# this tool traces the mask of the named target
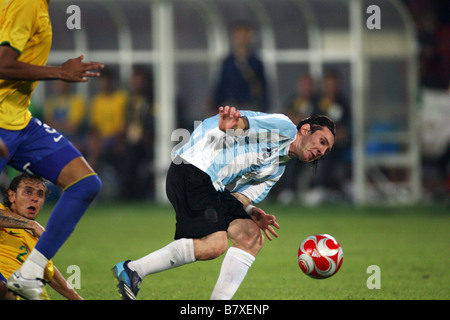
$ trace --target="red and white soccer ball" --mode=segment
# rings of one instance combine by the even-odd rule
[[[309,276],[316,279],[324,279],[332,276],[337,273],[341,266],[343,259],[343,251],[339,243],[335,239],[335,238],[327,234],[318,234],[307,237],[301,244],[298,251],[298,263],[302,271]]]

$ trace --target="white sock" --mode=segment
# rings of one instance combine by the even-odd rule
[[[130,269],[136,271],[141,279],[148,275],[174,268],[190,263],[195,262],[194,248],[193,239],[187,239],[183,238],[172,242],[166,246],[139,259],[131,262],[127,265]]]
[[[48,259],[37,250],[33,249],[21,267],[20,272],[23,277],[27,279],[34,279],[38,278],[43,279],[44,270],[48,263]]]
[[[242,282],[255,259],[254,256],[242,250],[235,247],[230,247],[227,252],[224,258],[221,269],[220,274],[210,299],[213,300],[230,300],[234,295]]]

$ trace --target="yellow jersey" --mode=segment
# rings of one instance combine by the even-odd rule
[[[128,93],[124,90],[117,90],[110,94],[100,93],[92,98],[91,127],[96,129],[102,138],[108,138],[121,133],[125,125],[125,111],[128,99]]]
[[[77,94],[67,94],[65,95],[55,96],[51,96],[47,99],[45,103],[44,116],[45,121],[60,132],[65,133],[63,129],[54,124],[60,121],[65,125],[68,125],[73,128],[78,128],[82,123],[85,117],[86,113],[86,109],[85,102],[82,96]]]
[[[13,272],[20,268],[22,264],[27,258],[32,249],[34,248],[38,240],[39,239],[24,229],[0,228],[0,272],[7,280]],[[52,280],[54,272],[53,262],[50,260],[47,265],[44,274],[44,280],[48,282]],[[4,205],[0,203],[0,209],[3,209],[10,210],[4,207]]]
[[[49,14],[47,0],[0,0],[0,45],[8,45],[19,53],[18,61],[29,64],[42,66],[46,64],[50,51],[52,39],[52,29]],[[31,113],[28,108],[29,108],[31,96],[39,81],[28,81],[6,80],[0,79],[0,128],[11,130],[21,130],[27,125],[31,118]]]

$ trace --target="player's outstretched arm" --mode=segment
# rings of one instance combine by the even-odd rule
[[[40,237],[45,230],[39,223],[33,220],[28,219],[8,210],[0,209],[0,228],[12,228],[23,229],[31,231],[36,237]]]
[[[248,122],[246,118],[241,116],[241,112],[234,107],[225,106],[219,108],[219,129],[225,132],[228,130],[238,130],[236,129],[244,130],[248,129]]]
[[[19,53],[8,45],[0,45],[0,79],[28,81],[51,80],[61,80],[69,82],[84,82],[88,81],[90,77],[98,77],[100,73],[91,71],[104,68],[103,64],[95,62],[83,62],[84,54],[74,59],[70,59],[60,66],[39,66],[25,63],[18,61]]]
[[[61,70],[60,79],[65,81],[72,82],[84,82],[88,81],[90,77],[96,77],[100,76],[100,72],[93,72],[91,71],[101,69],[105,66],[97,62],[82,62],[85,56],[83,55],[78,57],[67,61],[62,65]]]

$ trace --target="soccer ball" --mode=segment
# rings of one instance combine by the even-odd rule
[[[316,279],[324,279],[333,276],[341,267],[343,259],[343,251],[339,243],[331,236],[327,234],[318,234],[307,237],[301,244],[298,251],[298,263],[302,271],[309,276]]]

